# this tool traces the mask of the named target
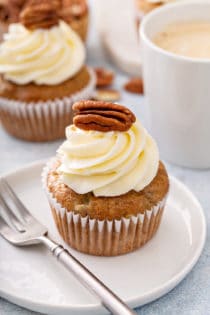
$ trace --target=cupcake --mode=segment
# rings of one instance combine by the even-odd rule
[[[122,105],[91,100],[78,102],[73,105],[75,113],[73,124],[66,128],[66,140],[58,150],[57,156],[46,164],[42,176],[43,186],[46,192],[57,228],[64,241],[76,250],[89,254],[101,256],[112,256],[124,254],[138,249],[150,240],[155,234],[160,224],[169,188],[169,182],[167,173],[163,164],[159,159],[159,155],[157,145],[131,111]]]
[[[60,18],[70,25],[74,31],[78,33],[84,42],[87,36],[89,15],[88,6],[86,0],[52,0],[52,2],[56,7],[57,12]],[[20,15],[24,14],[24,10],[33,3],[40,3],[42,4],[46,1],[34,0],[1,0],[0,5],[0,41],[2,38],[4,33],[8,31],[8,28],[11,23],[18,23],[20,19]]]
[[[85,66],[85,48],[80,38],[65,21],[59,19],[52,1],[48,0],[41,7],[37,2],[31,5],[26,14],[22,16],[21,23],[10,24],[8,33],[4,35],[4,40],[0,47],[0,118],[3,126],[11,135],[25,140],[34,141],[47,141],[62,138],[65,134],[65,127],[72,122],[71,108],[73,103],[78,100],[89,98],[93,93],[95,85],[95,76],[92,70]]]

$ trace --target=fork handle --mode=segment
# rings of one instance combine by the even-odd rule
[[[46,245],[61,264],[75,276],[80,282],[97,296],[100,300],[104,307],[108,309],[112,314],[117,315],[137,315],[137,313],[132,310],[114,293],[102,282],[92,273],[80,262],[72,255],[65,249],[60,245],[57,244],[46,236],[40,237],[40,241]]]

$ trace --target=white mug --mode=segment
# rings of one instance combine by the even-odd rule
[[[148,14],[143,20],[140,27],[141,44],[143,63],[143,73],[144,79],[146,100],[148,105],[151,128],[151,132],[158,142],[162,157],[169,161],[182,166],[197,168],[210,168],[210,59],[194,59],[173,54],[160,48],[152,42],[154,35],[163,30],[165,26],[171,23],[180,21],[207,20],[210,22],[210,3],[200,1],[198,2],[179,2],[161,7]]]

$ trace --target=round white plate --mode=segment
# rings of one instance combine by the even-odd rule
[[[139,37],[136,22],[135,23],[136,17],[132,0],[114,0],[110,1],[98,0],[92,0],[93,8],[97,8],[95,10],[97,28],[100,32],[100,39],[104,45],[105,49],[112,61],[116,64],[118,68],[130,75],[137,76],[142,76],[142,69],[141,52],[139,42]]]
[[[171,176],[170,181],[170,193],[162,222],[159,230],[154,238],[141,249],[127,255],[111,258],[97,257],[85,255],[71,249],[69,250],[97,276],[131,306],[136,307],[156,299],[171,290],[186,276],[198,260],[204,245],[206,233],[206,225],[204,215],[200,204],[188,189],[176,179]],[[49,314],[69,315],[98,314],[105,314],[106,312],[96,299],[70,274],[41,246],[36,246],[25,248],[15,248],[0,237],[0,295],[5,298],[17,304],[33,310]],[[9,182],[32,213],[44,224],[49,228],[50,234],[55,240],[62,243],[53,223],[49,207],[41,186],[40,177],[43,161],[21,169],[6,176]]]

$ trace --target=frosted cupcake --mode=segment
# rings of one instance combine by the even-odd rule
[[[0,116],[3,127],[12,135],[19,138],[32,141],[45,141],[57,139],[63,137],[65,132],[65,127],[72,122],[72,117],[71,108],[74,101],[91,97],[95,86],[95,77],[92,70],[88,69],[85,65],[85,50],[84,45],[79,37],[71,28],[71,27],[58,17],[56,12],[50,1],[43,6],[31,5],[30,10],[22,18],[21,23],[11,24],[9,27],[9,32],[4,36],[4,40],[0,47]]]
[[[120,105],[105,102],[81,101],[73,105],[75,111],[74,124],[67,127],[66,132],[67,139],[59,148],[57,157],[49,162],[43,172],[43,184],[46,191],[56,225],[60,234],[68,245],[82,252],[94,255],[111,256],[128,253],[142,246],[154,236],[160,224],[169,187],[169,180],[163,163],[159,161],[159,155],[157,145],[131,111]]]
[[[62,19],[71,26],[74,31],[84,40],[86,39],[88,28],[89,13],[88,6],[86,0],[53,0],[51,1],[56,7],[56,9],[59,16]],[[0,39],[2,39],[3,34],[8,31],[8,28],[11,23],[18,23],[20,19],[20,14],[26,9],[28,5],[35,2],[42,5],[44,4],[46,0],[0,0]]]

